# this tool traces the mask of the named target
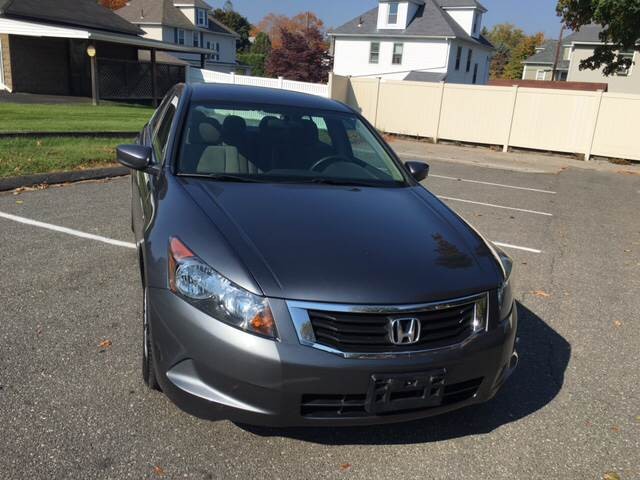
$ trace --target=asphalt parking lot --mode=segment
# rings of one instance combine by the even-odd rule
[[[487,404],[412,423],[368,428],[271,430],[200,420],[181,412],[161,394],[147,390],[140,377],[141,323],[141,289],[129,226],[130,187],[127,177],[0,196],[0,479],[37,478],[304,478],[602,479],[606,472],[616,472],[622,480],[640,479],[640,212],[640,176],[570,168],[543,174],[432,161],[432,176],[424,183],[491,240],[500,243],[515,258],[520,319],[520,368],[498,396]]]

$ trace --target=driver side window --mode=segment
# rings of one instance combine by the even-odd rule
[[[392,174],[383,159],[387,156],[373,136],[361,122],[356,122],[351,119],[343,120],[343,124],[349,141],[351,145],[352,152],[354,157],[365,162],[383,172],[389,175]]]

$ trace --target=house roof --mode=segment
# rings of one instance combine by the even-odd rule
[[[208,30],[212,32],[222,34],[235,36],[239,38],[241,36],[236,32],[228,27],[214,17],[212,13],[208,15],[209,21],[209,25]]]
[[[599,25],[593,24],[581,26],[580,31],[576,31],[564,38],[563,45],[569,45],[573,43],[601,43],[599,35],[603,28]]]
[[[450,2],[464,1],[462,0],[425,0],[423,5],[419,7],[414,17],[409,24],[406,29],[377,29],[378,13],[377,7],[355,18],[330,32],[333,36],[348,35],[406,37],[454,37],[489,48],[493,48],[490,42],[483,37],[476,38],[471,36],[449,15],[440,6]],[[467,4],[470,0],[464,0]]]
[[[117,15],[112,11],[100,5],[94,0],[0,0],[0,15],[10,18],[27,20],[71,26],[76,26],[132,35],[138,35],[143,33],[139,28]]]
[[[428,72],[416,71],[412,71],[403,79],[409,81],[432,82],[440,82],[446,80],[447,75],[446,73]]]
[[[128,21],[135,24],[158,24],[171,27],[186,29],[195,29],[194,25],[179,8],[174,7],[172,0],[130,0],[127,5],[117,10],[116,13]]]
[[[522,62],[526,64],[532,64],[553,65],[557,49],[558,40],[547,40],[539,47],[539,51]],[[569,61],[562,58],[562,51],[557,68],[562,69],[569,69]]]

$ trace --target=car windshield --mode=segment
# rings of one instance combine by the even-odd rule
[[[354,114],[296,108],[271,106],[267,107],[223,106],[201,103],[191,105],[184,131],[177,168],[179,174],[206,177],[226,181],[316,183],[394,187],[406,185],[405,177],[398,166],[367,126]]]

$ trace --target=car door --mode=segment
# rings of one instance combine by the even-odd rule
[[[135,234],[137,239],[142,239],[154,216],[158,186],[161,179],[162,166],[166,152],[167,143],[177,108],[179,98],[177,89],[173,89],[165,98],[153,119],[143,133],[142,143],[152,149],[152,153],[149,171],[139,171],[135,173],[136,177],[137,195],[139,199],[139,224],[134,225]]]

